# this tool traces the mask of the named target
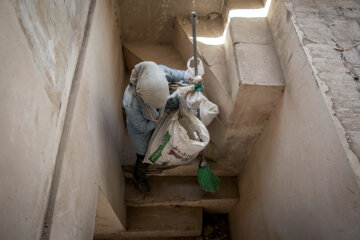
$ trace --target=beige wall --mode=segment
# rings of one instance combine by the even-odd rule
[[[126,0],[118,0],[120,4],[122,35],[124,42],[135,41],[154,42],[169,43],[171,42],[176,16],[190,16],[191,11],[196,10],[199,16],[205,16],[210,13],[216,12],[221,13],[224,2],[224,0],[161,0],[157,1],[149,0],[142,1]]]
[[[0,239],[38,239],[40,235],[44,216],[58,147],[64,119],[70,87],[79,52],[88,9],[89,1],[58,1],[55,8],[55,1],[45,1],[41,3],[33,1],[5,1],[0,1],[0,137]]]
[[[119,30],[116,24],[116,18],[114,14],[114,1],[97,1],[91,26],[89,30],[90,34],[85,54],[83,68],[80,74],[78,92],[75,105],[74,113],[71,123],[68,141],[63,160],[51,228],[50,239],[92,239],[94,227],[99,186],[123,225],[126,220],[126,212],[123,195],[124,191],[124,181],[120,164],[126,151],[122,144],[125,132],[121,108],[123,87],[123,74],[124,70]]]
[[[357,239],[360,235],[360,193],[356,178],[345,151],[319,86],[314,76],[313,69],[309,63],[294,27],[291,23],[291,13],[287,12],[281,0],[273,1],[273,17],[270,22],[281,60],[286,84],[283,98],[269,121],[239,177],[240,200],[238,205],[233,209],[230,218],[233,239],[351,239]]]
[[[175,17],[190,16],[191,11],[196,11],[198,16],[206,16],[212,13],[218,13],[227,15],[228,10],[238,8],[251,9],[263,7],[263,0],[159,0],[155,1],[151,0],[118,0],[120,5],[122,33],[122,38],[124,42],[140,41],[147,42],[151,42],[170,43],[172,38],[175,22]]]
[[[119,28],[116,18],[118,7],[117,2],[109,0],[96,1],[95,10],[89,30],[89,37],[83,49],[83,57],[79,59],[90,1],[0,1],[0,133],[0,239],[40,239],[55,165],[55,159],[62,159],[57,172],[57,186],[53,192],[56,196],[52,221],[49,227],[52,239],[92,239],[99,188],[121,223],[125,224],[126,211],[124,207],[123,196],[124,185],[120,163],[128,154],[122,143],[125,137],[121,106],[124,73]],[[66,137],[62,136],[64,121],[67,129]],[[81,70],[74,76],[76,67]],[[71,86],[74,79],[77,87]],[[70,93],[71,87],[77,90]]]

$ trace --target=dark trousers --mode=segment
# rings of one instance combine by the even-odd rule
[[[136,154],[137,158],[137,162],[138,161],[142,163],[142,161],[143,161],[145,156],[144,155]]]
[[[149,165],[149,164],[143,162],[145,156],[137,154],[137,159],[135,165],[134,173],[134,177],[137,179],[144,179],[146,175],[147,169]]]

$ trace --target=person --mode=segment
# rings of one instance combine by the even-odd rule
[[[134,179],[139,189],[145,193],[150,192],[150,187],[146,179],[146,174],[149,164],[143,163],[150,139],[157,125],[160,121],[164,114],[165,106],[168,99],[169,92],[169,88],[168,84],[173,83],[179,83],[186,82],[185,75],[185,71],[181,70],[173,69],[163,65],[157,65],[156,63],[149,61],[145,61],[136,65],[132,71],[130,78],[130,82],[125,91],[123,99],[123,106],[126,112],[126,122],[130,140],[136,152],[136,161],[134,171]]]

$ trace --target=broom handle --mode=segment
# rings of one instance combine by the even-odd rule
[[[195,76],[199,75],[198,74],[198,69],[197,52],[197,46],[196,29],[196,12],[194,11],[192,11],[191,16],[192,26],[193,42],[193,46],[194,62]],[[204,151],[201,151],[201,160],[200,165],[203,161],[203,163],[207,163],[205,161]],[[200,116],[200,107],[197,111],[197,116],[201,121]],[[202,87],[203,89],[203,85],[202,83]]]
[[[197,47],[196,30],[196,12],[194,11],[193,10],[191,14],[192,26],[193,42],[193,46],[194,62],[195,76],[199,75],[198,74],[198,70],[197,53]]]

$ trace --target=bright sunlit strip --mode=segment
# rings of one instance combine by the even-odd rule
[[[225,41],[224,34],[220,37],[213,38],[209,37],[197,37],[197,41],[203,43],[207,45],[220,45],[224,44]],[[191,38],[192,40],[192,37]]]
[[[197,37],[197,41],[203,43],[207,45],[220,45],[224,44],[225,40],[226,31],[228,30],[228,26],[230,22],[231,18],[236,18],[234,17],[243,18],[262,18],[267,17],[271,3],[272,0],[267,0],[266,4],[265,4],[264,8],[256,9],[238,9],[230,10],[224,32],[222,36],[214,38],[208,37]]]
[[[234,17],[253,18],[260,18],[267,17],[269,9],[271,4],[271,0],[268,0],[265,5],[264,8],[256,9],[238,9],[230,10],[229,12],[228,21],[228,23],[230,19]]]

